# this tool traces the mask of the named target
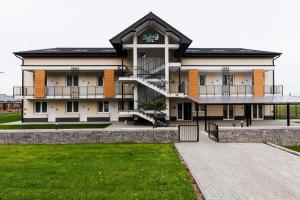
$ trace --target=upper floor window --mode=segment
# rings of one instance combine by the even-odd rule
[[[36,102],[35,105],[35,112],[38,113],[47,113],[47,102]]]
[[[109,112],[109,102],[107,101],[98,101],[98,112]]]
[[[78,112],[78,101],[70,101],[68,102],[67,103],[67,112]]]
[[[98,86],[103,86],[103,79],[104,75],[103,77],[103,72],[100,72],[98,75]]]
[[[78,75],[67,75],[67,86],[78,86]]]
[[[206,76],[202,74],[201,74],[199,78],[199,82],[200,86],[204,86],[206,81]]]

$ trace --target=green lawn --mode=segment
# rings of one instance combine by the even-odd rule
[[[0,124],[5,123],[17,121],[21,121],[21,114],[19,113],[7,113],[3,114],[0,114]]]
[[[300,146],[294,146],[290,147],[285,147],[295,151],[300,152]]]
[[[0,125],[0,130],[19,129],[58,129],[77,129],[94,128],[104,128],[110,125],[111,124],[57,124],[59,125],[51,124],[17,124],[15,125]]]
[[[286,105],[276,105],[276,119],[286,119],[286,111],[287,113]],[[300,119],[300,105],[290,105],[290,118],[293,119]]]
[[[196,199],[193,189],[187,174],[179,160],[172,144],[78,144],[74,145],[0,145],[0,199],[86,199],[190,199]]]

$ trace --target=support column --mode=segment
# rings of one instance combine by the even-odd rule
[[[287,106],[287,126],[290,126],[290,105],[289,104],[285,105]]]
[[[168,45],[169,43],[169,39],[167,35],[165,35],[165,79],[166,83],[165,85],[166,91],[169,91],[170,90],[169,85],[169,49]],[[170,116],[169,115],[170,113],[169,98],[166,97],[166,120],[169,120]]]
[[[249,107],[249,114],[248,112],[249,116],[249,124],[251,127],[252,123],[252,104],[250,104]]]
[[[169,121],[170,119],[170,99],[166,97],[166,111],[165,109],[166,115],[166,120]]]
[[[137,76],[137,37],[136,32],[133,37],[133,75],[136,76]],[[136,83],[134,86],[134,109],[138,109],[138,87]]]
[[[199,141],[199,104],[197,103],[195,104],[197,113],[197,120],[196,118],[197,122],[197,141]]]
[[[273,120],[277,119],[276,118],[276,105],[274,103],[273,108]]]
[[[244,118],[246,121],[246,126],[249,127],[249,117],[248,112],[249,108],[248,110],[248,105],[246,104],[244,104]]]
[[[207,106],[205,103],[204,107],[205,111],[205,131],[207,131]]]

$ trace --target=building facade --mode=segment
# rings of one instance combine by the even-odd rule
[[[14,54],[22,60],[22,86],[14,86],[14,96],[23,98],[23,122],[70,122],[77,121],[86,122],[136,120],[143,120],[161,125],[169,121],[192,120],[196,118],[196,104],[190,99],[195,98],[225,98],[224,104],[215,105],[199,105],[199,119],[204,118],[204,109],[209,119],[228,120],[244,119],[246,110],[244,104],[227,104],[226,99],[231,100],[227,97],[245,98],[282,95],[283,87],[274,83],[275,59],[279,57],[281,53],[237,48],[188,48],[193,41],[151,12],[111,39],[112,48],[57,48],[15,52]],[[272,105],[252,104],[249,111],[253,120],[272,119],[274,110]],[[162,104],[161,108],[155,110],[148,105],[152,102],[158,102]]]

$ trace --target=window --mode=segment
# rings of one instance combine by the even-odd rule
[[[98,104],[98,112],[109,112],[109,102],[107,101],[99,101]]]
[[[70,101],[72,102],[67,102],[67,112],[78,112],[78,102],[76,101]]]
[[[78,86],[78,75],[67,75],[67,86]]]
[[[47,113],[47,102],[36,102],[35,105],[35,112],[38,113]]]
[[[199,107],[199,112],[205,111],[205,105],[200,104]],[[195,110],[193,111],[197,111],[196,106],[197,105],[194,106]]]
[[[206,79],[206,75],[202,75],[204,74],[200,75],[199,80],[199,82],[200,86],[204,86],[205,84]]]
[[[98,86],[103,86],[103,72],[100,72],[98,75]]]

